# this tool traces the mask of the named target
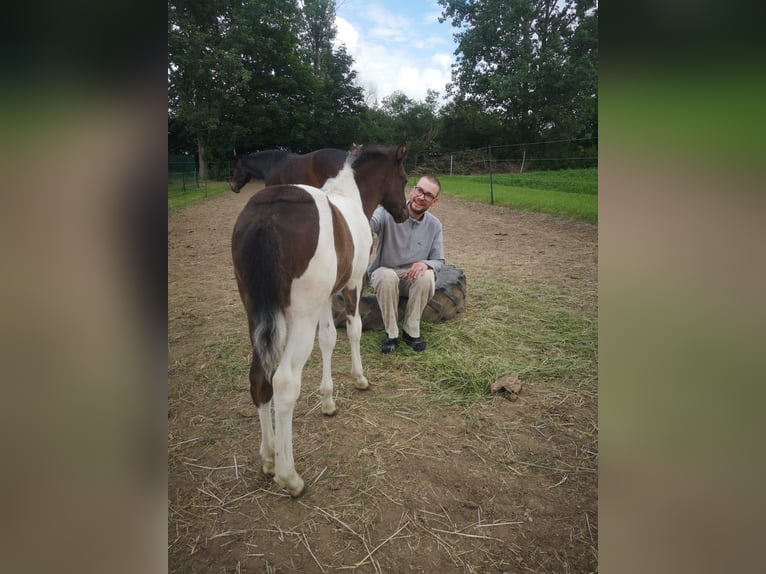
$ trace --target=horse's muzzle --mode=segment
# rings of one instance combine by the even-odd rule
[[[392,214],[394,219],[397,223],[402,223],[408,219],[408,215],[406,211],[402,210],[403,211],[397,211],[397,214],[395,215]]]
[[[390,209],[389,211],[396,222],[397,223],[402,223],[408,219],[409,215],[408,210],[406,206],[396,205],[394,209]]]

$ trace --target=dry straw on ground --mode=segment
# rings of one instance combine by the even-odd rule
[[[467,272],[468,292],[466,312],[452,323],[425,327],[430,349],[422,356],[405,349],[387,358],[376,352],[382,333],[364,333],[362,353],[372,390],[357,392],[348,379],[348,344],[341,329],[333,368],[338,415],[324,418],[318,409],[319,357],[316,350],[306,368],[294,419],[296,465],[308,485],[306,494],[293,501],[260,472],[258,415],[250,400],[246,378],[248,361],[246,325],[233,278],[228,250],[231,225],[253,188],[246,188],[240,196],[230,194],[172,213],[169,224],[169,566],[171,572],[589,572],[597,570],[598,521],[596,500],[598,449],[595,328],[596,310],[596,227],[462,202],[445,196],[434,211],[444,221],[447,258]],[[505,374],[518,372],[524,388],[515,402],[489,397],[489,384]],[[469,222],[482,222],[474,229],[465,229]]]

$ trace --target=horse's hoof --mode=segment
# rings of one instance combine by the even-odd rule
[[[360,379],[355,381],[354,385],[357,390],[365,390],[369,389],[369,384],[368,380],[364,377]]]
[[[263,461],[262,468],[263,473],[267,475],[274,475],[275,473],[275,465],[273,460],[269,460],[271,461]]]
[[[323,415],[330,417],[336,415],[336,406],[334,401],[331,396],[328,399],[321,402],[321,411]]]
[[[298,474],[294,472],[291,478],[287,479],[279,479],[275,477],[275,481],[278,485],[289,493],[291,497],[296,498],[300,496],[304,491],[304,482]]]

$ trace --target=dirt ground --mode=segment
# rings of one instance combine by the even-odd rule
[[[169,297],[168,530],[169,572],[451,572],[597,572],[598,515],[597,510],[598,426],[596,392],[568,391],[565,385],[526,385],[516,403],[498,397],[466,407],[434,403],[423,389],[395,380],[371,380],[371,391],[355,391],[347,377],[348,364],[333,365],[339,414],[329,419],[319,413],[318,387],[321,374],[317,360],[308,364],[294,418],[295,464],[306,482],[307,493],[293,501],[260,472],[258,416],[248,394],[246,324],[233,275],[230,253],[231,228],[238,213],[260,184],[248,184],[239,195],[227,193],[173,213],[169,219],[168,250]],[[585,308],[597,308],[597,226],[467,202],[444,196],[432,211],[443,221],[447,261],[465,270],[468,283],[467,307],[471,306],[471,279],[492,276],[516,285],[535,279],[577,296]]]

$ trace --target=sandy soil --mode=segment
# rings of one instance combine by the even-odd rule
[[[260,436],[257,412],[250,401],[247,378],[241,374],[248,361],[246,327],[233,276],[229,249],[232,222],[259,184],[250,184],[238,195],[228,193],[171,214],[169,221],[168,248],[169,314],[169,571],[174,572],[507,572],[596,572],[597,564],[598,517],[597,512],[597,398],[594,393],[567,391],[565,384],[527,384],[516,403],[497,398],[466,407],[433,404],[424,390],[395,380],[372,381],[373,391],[355,392],[340,366],[336,380],[338,416],[326,419],[319,411],[317,389],[321,374],[315,363],[305,370],[303,391],[294,415],[295,461],[309,489],[297,500],[289,499],[260,470],[258,447]],[[466,305],[470,307],[470,282],[480,277],[499,277],[513,285],[536,280],[575,295],[584,307],[595,311],[597,304],[597,226],[471,203],[444,196],[432,211],[444,222],[447,261],[465,270],[469,288]],[[216,365],[231,364],[232,355],[243,361],[231,378]]]

